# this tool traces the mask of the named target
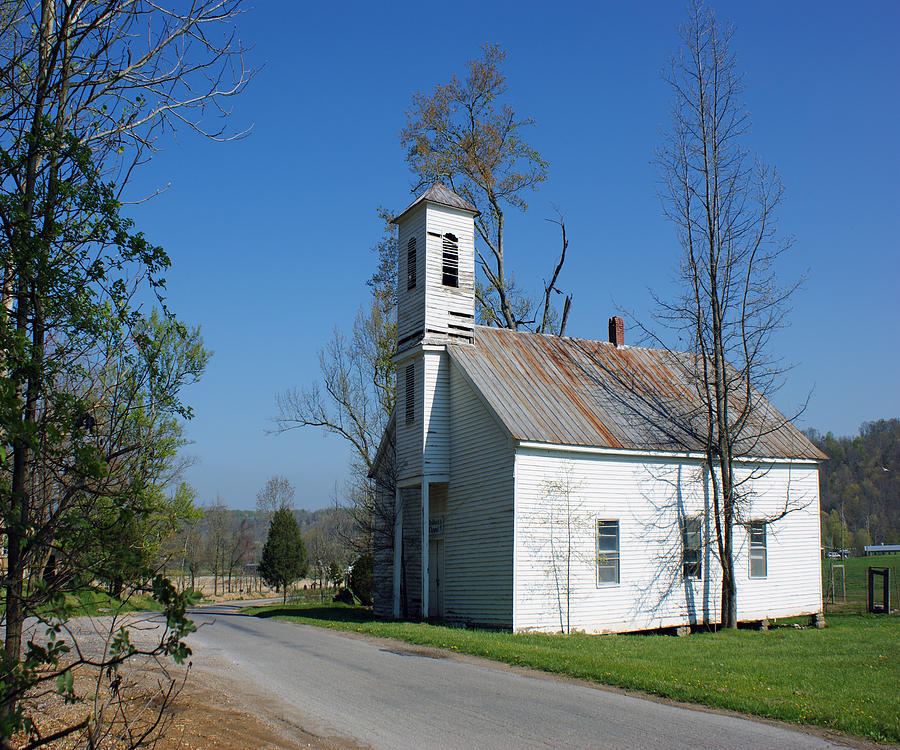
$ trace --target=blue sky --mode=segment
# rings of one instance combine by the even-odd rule
[[[210,143],[183,131],[167,142],[131,184],[132,199],[167,186],[165,194],[131,209],[139,228],[168,251],[175,263],[168,277],[169,305],[184,321],[200,326],[213,356],[206,377],[186,394],[196,413],[187,430],[198,464],[187,474],[202,503],[219,496],[232,507],[254,507],[256,492],[273,473],[285,474],[298,488],[298,507],[323,507],[344,478],[349,453],[340,439],[312,430],[270,435],[275,393],[316,380],[319,350],[336,327],[347,329],[367,293],[365,285],[376,260],[370,250],[380,232],[376,206],[403,207],[410,201],[411,179],[398,138],[411,97],[459,74],[485,41],[507,49],[508,101],[522,114],[535,119],[529,138],[550,164],[550,178],[531,199],[528,213],[509,215],[507,261],[522,284],[536,288],[559,241],[549,218],[557,205],[566,217],[571,251],[560,284],[575,295],[568,334],[588,338],[604,338],[607,318],[621,306],[646,318],[651,308],[648,288],[669,291],[678,253],[674,231],[661,216],[652,157],[667,121],[670,97],[659,71],[677,46],[676,28],[686,15],[679,2],[611,3],[259,3],[239,19],[238,34],[251,49],[248,60],[262,70],[233,105],[231,128],[253,127],[250,136],[234,143]],[[754,124],[745,145],[778,168],[787,190],[779,226],[796,241],[782,268],[786,278],[808,271],[808,282],[795,299],[790,327],[775,340],[777,352],[796,365],[775,404],[788,412],[813,391],[799,426],[852,435],[862,421],[900,416],[900,44],[900,3],[788,2],[713,3],[718,15],[735,23],[734,49],[746,81],[745,99]]]

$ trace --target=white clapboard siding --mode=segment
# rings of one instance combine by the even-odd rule
[[[451,432],[450,455],[451,480],[448,487],[444,524],[444,613],[449,620],[512,627],[513,529],[513,449],[505,434],[489,414],[458,369],[451,364]]]
[[[590,632],[619,632],[718,621],[720,617],[720,575],[708,512],[705,516],[701,579],[685,579],[682,574],[682,547],[679,519],[703,515],[711,503],[705,470],[700,460],[613,456],[519,448],[515,461],[516,513],[515,607],[514,630],[557,631],[569,627]],[[770,573],[765,583],[749,585],[746,576],[738,582],[739,618],[750,619],[821,611],[821,586],[818,573],[818,527],[801,518],[795,530],[780,534],[790,549],[781,549],[773,531],[770,535]],[[792,472],[791,493],[804,503],[809,498],[807,513],[818,515],[816,466],[777,464],[760,485],[758,502],[770,508],[772,496],[785,489],[787,472]],[[619,584],[598,584],[596,574],[596,524],[600,520],[619,522]],[[760,590],[765,590],[767,614],[760,614]],[[738,555],[737,566],[749,566],[745,551]],[[736,529],[735,542],[743,540],[744,528]],[[782,566],[781,559],[792,557],[796,564]]]
[[[425,304],[426,336],[432,339],[438,336],[445,336],[451,340],[471,340],[472,335],[471,328],[474,323],[474,222],[470,213],[438,205],[427,204],[427,226],[426,295]],[[459,272],[459,287],[443,286],[443,236],[448,233],[455,235],[458,240]]]
[[[752,478],[744,486],[752,487],[746,519],[750,521],[783,517],[766,525],[767,573],[765,578],[750,578],[749,531],[743,527],[736,527],[733,538],[738,596],[738,620],[756,620],[820,612],[822,607],[821,583],[819,482],[817,466],[808,464],[774,465],[757,464],[750,466],[741,466],[737,474],[738,480],[744,480],[752,471]]]
[[[421,476],[423,456],[424,393],[423,389],[424,371],[424,362],[422,356],[418,355],[399,360],[396,364],[397,399],[396,404],[396,428],[397,476],[399,481],[414,477]],[[406,386],[406,368],[411,365],[414,367],[414,387],[411,395],[414,403],[414,419],[409,425],[406,420],[406,400],[408,396]]]
[[[446,351],[426,351],[423,356],[424,383],[423,404],[423,420],[424,444],[423,473],[427,476],[449,474],[450,414],[450,391],[449,360]]]
[[[398,294],[397,339],[399,343],[413,334],[424,331],[425,319],[425,297],[426,207],[422,205],[407,214],[398,226]],[[414,236],[417,240],[416,286],[411,290],[407,290],[407,249],[409,240]],[[405,344],[400,348],[405,348],[409,344]]]

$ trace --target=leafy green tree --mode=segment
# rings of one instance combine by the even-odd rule
[[[307,567],[305,549],[299,526],[290,508],[282,507],[274,512],[266,541],[262,553],[259,565],[259,574],[267,584],[282,590],[284,603],[286,602],[287,588],[291,583],[305,575]]]
[[[53,685],[70,700],[80,698],[75,681],[96,687],[139,650],[128,642],[127,630],[108,635],[106,649],[79,649],[76,633],[64,625],[73,612],[64,595],[71,588],[106,576],[144,579],[147,573],[143,538],[148,520],[160,516],[175,464],[170,452],[176,424],[191,415],[179,392],[196,374],[164,340],[170,334],[181,337],[186,331],[166,313],[155,321],[142,313],[139,301],[162,300],[169,257],[122,217],[120,199],[134,168],[146,160],[159,136],[180,121],[203,133],[202,109],[220,97],[239,92],[246,80],[238,42],[228,35],[220,45],[212,31],[235,15],[237,0],[205,0],[169,10],[156,2],[17,0],[3,4],[0,49],[0,465],[0,530],[8,541],[8,562],[3,581],[5,610],[0,676],[0,745],[7,746],[12,733],[26,732],[31,747],[57,742],[78,731],[85,746],[101,747],[110,731],[104,702],[94,702],[90,718],[48,731],[35,699]],[[190,629],[183,598],[164,579],[154,578],[152,591],[166,608],[166,632],[150,653],[182,658],[188,653],[181,639]],[[100,525],[114,529],[119,522],[124,528],[115,555],[105,555],[102,546],[83,544]],[[149,735],[129,725],[122,733],[128,746],[150,742]],[[24,623],[34,617],[37,633],[25,641]]]
[[[561,253],[545,283],[540,303],[518,288],[507,264],[506,211],[509,207],[524,212],[527,208],[526,196],[548,178],[548,164],[526,140],[526,130],[535,122],[517,114],[511,104],[502,101],[508,87],[502,67],[506,54],[498,45],[484,44],[479,57],[468,62],[466,78],[453,77],[448,84],[438,85],[430,95],[419,93],[414,96],[411,109],[406,112],[407,122],[400,135],[402,144],[407,150],[407,162],[419,181],[416,189],[442,181],[481,210],[475,221],[480,247],[476,247],[477,260],[485,283],[478,282],[476,290],[479,317],[484,323],[514,329],[525,327],[540,333],[564,334],[572,298],[566,295],[561,314],[554,309],[553,300],[561,293],[557,285],[566,254],[568,243],[562,216],[553,221],[560,226],[562,238]]]
[[[863,555],[865,552],[865,547],[872,544],[872,539],[868,532],[865,528],[861,528],[853,535],[853,541],[854,551],[859,555]]]

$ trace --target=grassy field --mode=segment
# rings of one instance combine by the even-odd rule
[[[784,626],[765,632],[747,630],[696,634],[683,638],[661,635],[629,635],[609,636],[518,634],[473,630],[428,624],[375,621],[369,609],[339,605],[289,605],[247,609],[250,614],[398,639],[411,643],[450,650],[680,700],[803,724],[816,725],[881,741],[900,742],[900,617],[857,615],[832,615],[825,630]]]
[[[827,559],[823,561],[823,585],[826,613],[861,613],[866,611],[867,601],[867,567],[887,567],[891,569],[891,609],[900,609],[900,555],[893,554],[833,560]],[[831,593],[832,567],[843,564],[846,583],[846,601],[842,596],[841,576],[838,569],[834,570],[835,589],[833,603]],[[880,601],[880,579],[876,579],[876,601]]]
[[[104,591],[96,588],[88,587],[74,593],[67,593],[63,595],[67,606],[72,608],[72,616],[96,616],[122,614],[130,612],[147,610],[156,611],[161,609],[160,605],[151,597],[135,593],[123,600],[112,597]],[[5,598],[0,592],[0,614],[5,613]]]
[[[87,588],[80,591],[76,594],[66,594],[67,603],[75,607],[77,615],[98,616],[120,614],[136,611],[161,609],[159,603],[150,597],[138,594],[134,594],[123,600],[112,597],[100,589]]]

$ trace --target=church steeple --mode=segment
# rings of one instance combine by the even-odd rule
[[[474,319],[474,217],[479,213],[473,205],[441,184],[437,183],[426,190],[392,221],[399,226],[397,354],[423,343],[444,344],[454,341],[472,342]]]

